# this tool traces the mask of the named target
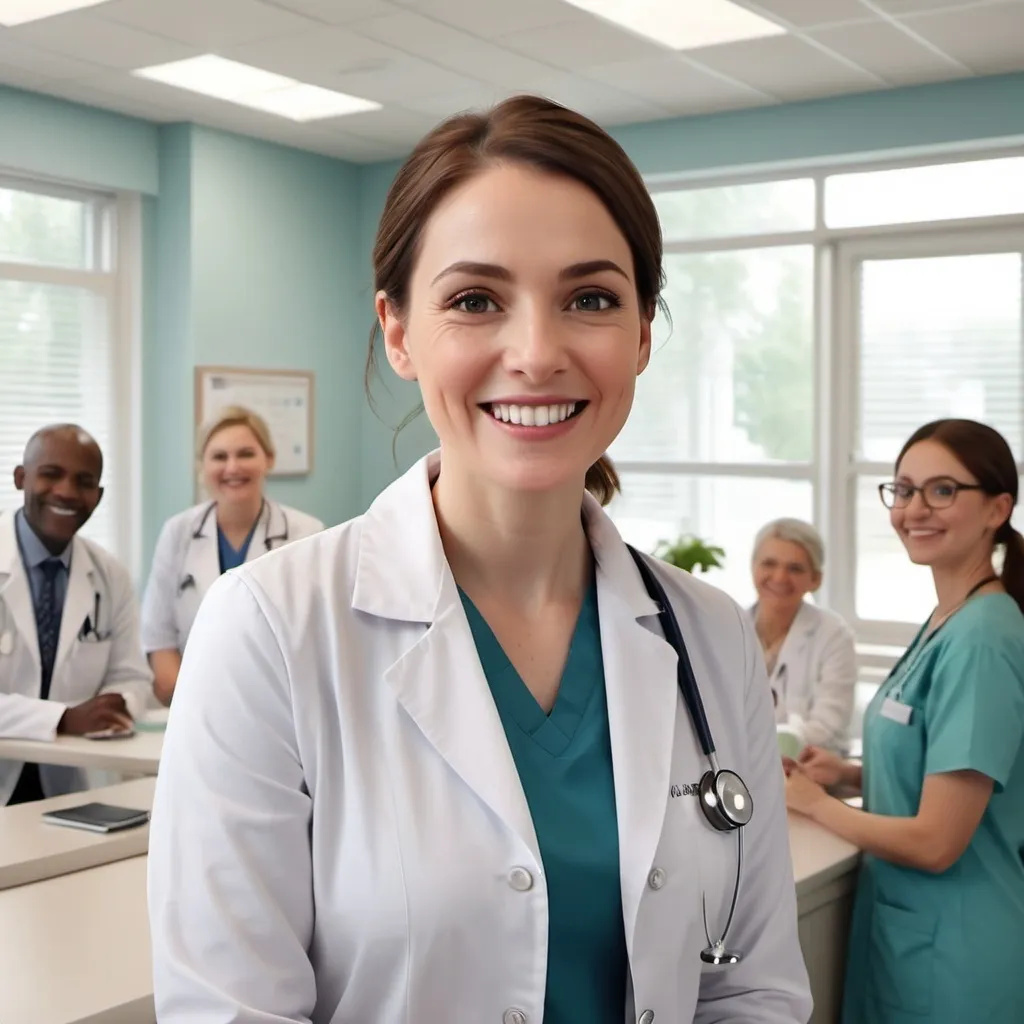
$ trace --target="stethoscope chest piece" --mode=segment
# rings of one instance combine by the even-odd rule
[[[714,965],[733,965],[739,963],[741,959],[741,954],[727,949],[721,941],[719,941],[701,951],[700,957],[703,963]]]
[[[753,801],[749,790],[739,775],[729,770],[712,770],[705,772],[700,782],[700,797],[702,810],[706,819],[716,830],[727,832],[743,827],[751,820],[753,809]]]

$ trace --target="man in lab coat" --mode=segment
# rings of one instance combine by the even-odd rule
[[[141,712],[152,678],[141,652],[136,603],[129,574],[111,554],[77,535],[101,500],[102,453],[96,441],[77,425],[55,425],[39,430],[29,441],[21,464],[14,471],[15,487],[24,493],[23,508],[0,515],[0,737],[51,741],[58,735],[84,735],[131,728],[133,715]],[[83,788],[86,781],[76,769],[0,760],[0,806],[34,800]]]

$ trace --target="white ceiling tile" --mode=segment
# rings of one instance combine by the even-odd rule
[[[752,89],[728,81],[709,72],[696,68],[673,55],[668,55],[650,60],[616,62],[587,69],[586,77],[663,106],[667,105],[675,112],[681,105],[689,109],[719,109],[764,101],[765,97]]]
[[[1001,3],[967,9],[953,10],[907,17],[905,23],[910,29],[979,75],[1000,73],[1024,70],[1024,3]]]
[[[436,121],[462,111],[484,109],[498,102],[511,93],[502,87],[492,84],[478,82],[475,86],[433,94],[411,95],[400,101],[401,105],[411,111],[430,116]]]
[[[39,73],[9,64],[0,59],[0,86],[6,86],[43,93],[47,93],[48,86],[54,81]]]
[[[633,121],[655,120],[669,116],[669,112],[658,104],[586,78],[572,74],[555,72],[531,82],[530,92],[547,97],[587,116],[603,125],[615,125]]]
[[[972,3],[983,2],[983,0],[871,0],[875,5],[885,13],[898,15],[913,12],[919,12],[936,10],[946,8],[970,6]]]
[[[587,19],[587,15],[560,0],[478,0],[392,0],[398,5],[480,37],[491,39],[508,34],[535,30]]]
[[[112,23],[130,26],[185,43],[205,51],[216,50],[228,45],[307,31],[316,27],[316,23],[295,13],[259,0],[113,0],[94,9],[91,13],[93,17]]]
[[[336,77],[344,73],[386,71],[390,62],[402,60],[406,56],[399,51],[355,34],[348,29],[331,27],[316,31],[224,48],[219,52],[225,57],[326,87],[337,88]]]
[[[75,102],[155,122],[171,122],[181,120],[181,114],[172,107],[163,106],[117,87],[111,88],[97,87],[93,80],[53,83],[60,86],[62,96]]]
[[[340,118],[316,122],[321,131],[327,132],[334,128],[341,128],[347,133],[365,140],[393,142],[397,139],[416,141],[436,125],[438,118],[432,115],[405,109],[397,106],[389,106],[377,111],[362,112]]]
[[[8,29],[6,33],[12,40],[110,68],[129,69],[178,60],[194,55],[194,50],[177,42],[110,22],[100,20],[88,9]]]
[[[359,20],[395,13],[399,9],[390,0],[272,0],[273,6],[287,10],[332,25],[347,25]]]
[[[824,45],[881,78],[889,85],[900,86],[950,79],[967,75],[967,71],[952,60],[945,58],[893,24],[883,21],[815,30],[813,37]]]
[[[343,71],[336,76],[333,87],[348,94],[386,103],[396,103],[407,106],[406,99],[415,96],[429,96],[480,89],[480,83],[413,56],[403,55],[395,59],[381,62],[379,66]]]
[[[431,61],[458,73],[480,81],[486,81],[514,89],[527,88],[531,81],[552,71],[550,66],[412,12],[354,24],[353,31],[369,38]]]
[[[82,78],[99,73],[103,67],[99,65],[39,49],[15,38],[10,30],[0,30],[0,74],[10,70],[19,70],[32,71],[44,79],[67,79]]]
[[[738,0],[738,4],[775,20],[781,20],[792,26],[803,28],[843,22],[872,19],[873,13],[858,0]]]
[[[882,83],[868,72],[852,68],[795,36],[778,36],[718,46],[690,52],[695,62],[718,71],[780,100],[798,100],[876,88]]]
[[[595,18],[565,21],[541,31],[524,31],[501,36],[496,41],[502,46],[542,62],[568,70],[578,70],[611,62],[661,57],[670,51],[665,48]]]

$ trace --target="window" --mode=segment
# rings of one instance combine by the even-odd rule
[[[20,507],[23,497],[14,490],[11,470],[20,463],[26,441],[37,428],[55,422],[76,422],[95,436],[104,451],[104,499],[82,533],[131,562],[130,403],[122,399],[130,383],[130,348],[123,343],[118,317],[121,286],[117,273],[117,203],[112,197],[45,189],[0,180],[0,510]]]
[[[624,491],[609,509],[628,540],[649,550],[660,540],[673,541],[685,534],[693,534],[726,550],[725,566],[708,577],[744,601],[752,599],[749,564],[755,534],[769,519],[786,514],[813,517],[814,388],[814,247],[787,234],[766,236],[762,245],[748,240],[768,230],[812,228],[815,214],[815,183],[809,179],[655,195],[669,238],[665,267],[668,282],[664,294],[672,320],[656,319],[651,364],[639,379],[633,413],[610,453],[622,471]],[[730,239],[721,244],[713,236],[723,224],[749,239],[739,248]]]
[[[864,654],[865,686],[874,684],[935,604],[930,572],[909,562],[876,492],[906,439],[917,427],[935,418],[966,415],[998,428],[1024,463],[1024,154],[1004,153],[997,156],[885,167],[826,170],[761,180],[675,185],[660,182],[652,192],[666,242],[666,297],[673,323],[656,321],[651,367],[639,378],[632,415],[610,452],[622,475],[623,491],[608,509],[627,540],[646,550],[689,533],[726,549],[726,567],[707,576],[745,605],[753,597],[749,568],[752,543],[759,526],[781,515],[809,519],[822,531],[828,551],[824,585],[817,600],[840,611],[855,629]]]

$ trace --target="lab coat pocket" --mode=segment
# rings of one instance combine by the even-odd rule
[[[931,1017],[934,983],[934,940],[938,920],[932,915],[905,909],[877,900],[872,907],[870,954],[870,977],[878,1002],[910,1016]]]
[[[85,700],[95,696],[102,684],[108,668],[112,647],[112,641],[107,639],[98,641],[89,641],[76,640],[67,665],[68,687],[69,695],[78,700]]]

